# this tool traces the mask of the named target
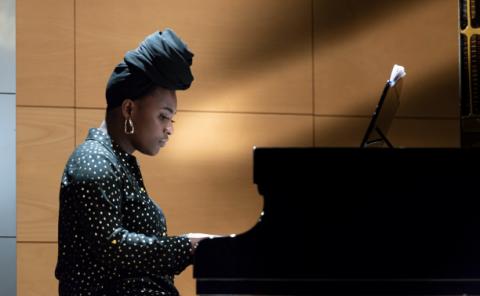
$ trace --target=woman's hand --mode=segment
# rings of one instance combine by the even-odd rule
[[[220,235],[216,235],[201,233],[188,233],[184,235],[190,240],[192,247],[192,255],[194,254],[199,242],[205,239],[210,238],[220,237]]]

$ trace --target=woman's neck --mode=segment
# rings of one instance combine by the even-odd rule
[[[100,129],[110,136],[110,137],[115,143],[119,145],[122,150],[129,154],[132,154],[135,150],[133,146],[127,136],[124,132],[123,127],[123,125],[119,124],[109,124],[104,120],[99,127],[99,129]]]

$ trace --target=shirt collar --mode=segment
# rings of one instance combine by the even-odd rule
[[[111,138],[104,130],[97,128],[90,128],[87,136],[86,140],[91,140],[96,141],[100,143],[110,151],[114,153],[121,158],[125,159],[129,161],[135,161],[136,163],[136,158],[132,155],[127,153],[115,142]]]

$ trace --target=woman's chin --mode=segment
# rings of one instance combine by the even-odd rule
[[[163,148],[163,146],[158,145],[154,147],[145,148],[141,150],[139,149],[138,149],[141,153],[150,156],[154,156],[158,154],[161,148]]]
[[[156,149],[152,150],[152,153],[148,155],[153,156],[154,156],[158,154],[159,152],[163,147],[157,147]]]

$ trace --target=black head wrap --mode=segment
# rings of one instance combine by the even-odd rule
[[[194,78],[190,69],[193,55],[179,37],[170,28],[162,32],[156,32],[147,37],[140,45],[137,49],[128,51],[124,58],[124,61],[117,65],[112,74],[107,84],[106,95],[108,110],[121,105],[122,101],[128,98],[134,100],[144,95],[154,87],[159,86],[171,90],[184,90],[189,88]]]

